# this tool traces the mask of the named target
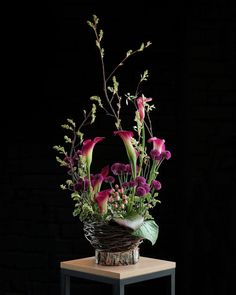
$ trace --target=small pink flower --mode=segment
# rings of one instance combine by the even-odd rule
[[[152,98],[139,97],[138,99],[137,97],[137,101],[139,116],[141,123],[143,123],[145,116],[145,104],[150,101],[152,101]]]
[[[99,208],[100,213],[103,214],[107,212],[107,204],[110,194],[112,190],[111,189],[107,189],[102,191],[101,191],[97,193],[96,200],[97,203]]]

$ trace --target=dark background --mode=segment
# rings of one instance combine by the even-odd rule
[[[234,264],[235,260],[235,231],[233,227],[235,216],[235,131],[233,127],[235,120],[235,9],[229,4],[221,5],[217,2],[198,1],[191,7],[171,5],[168,1],[155,7],[148,1],[139,4],[134,1],[119,2],[107,1],[72,1],[50,1],[13,5],[6,10],[7,19],[3,32],[5,53],[1,56],[7,66],[3,71],[5,91],[1,108],[1,189],[0,219],[1,225],[0,294],[9,295],[59,294],[59,261],[94,255],[93,250],[83,236],[82,225],[72,215],[73,204],[69,196],[58,188],[66,173],[55,163],[55,153],[52,149],[53,145],[62,143],[63,132],[59,126],[69,117],[79,119],[81,112],[91,95],[101,94],[101,71],[93,34],[86,22],[94,13],[99,16],[105,33],[104,42],[108,70],[118,63],[128,49],[138,47],[142,41],[152,41],[153,45],[143,53],[134,57],[119,71],[121,86],[124,93],[132,91],[140,74],[148,67],[151,77],[142,87],[145,96],[154,98],[157,109],[153,115],[154,131],[158,137],[165,138],[167,147],[172,152],[173,158],[161,168],[160,179],[163,185],[160,197],[163,203],[154,210],[155,218],[160,227],[159,241],[153,247],[146,241],[141,247],[141,255],[177,261],[177,294],[232,294]],[[87,131],[87,138],[106,135],[108,139],[97,146],[95,151],[93,169],[97,170],[121,157],[124,150],[121,143],[112,138],[112,125],[100,114],[95,125]],[[135,294],[137,290],[168,294],[168,279],[161,279],[127,287],[127,294]],[[101,284],[72,280],[72,292],[101,292],[111,295],[111,288]],[[132,126],[132,119],[126,114],[126,126]]]

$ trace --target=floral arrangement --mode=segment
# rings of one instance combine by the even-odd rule
[[[131,230],[132,235],[149,240],[154,244],[158,236],[158,227],[150,213],[151,209],[159,202],[158,196],[162,185],[158,179],[159,169],[163,161],[170,159],[172,153],[165,149],[165,140],[155,137],[153,132],[150,114],[156,107],[152,104],[152,98],[146,98],[140,91],[141,84],[149,78],[147,69],[141,75],[136,89],[133,94],[128,93],[124,95],[120,93],[119,83],[115,74],[128,58],[144,50],[151,45],[151,42],[144,43],[136,50],[129,50],[121,61],[110,74],[106,75],[104,57],[104,48],[102,47],[103,31],[98,28],[99,20],[94,14],[92,21],[87,21],[95,35],[95,41],[100,55],[103,83],[104,97],[94,96],[90,97],[91,103],[91,111],[83,110],[83,117],[82,122],[78,123],[71,119],[61,126],[67,133],[64,137],[66,147],[59,145],[53,147],[60,154],[56,158],[60,165],[66,168],[68,177],[60,187],[64,190],[69,190],[75,204],[73,215],[78,216],[81,222],[92,222],[97,221],[107,223],[114,222]],[[113,163],[109,166],[103,167],[99,173],[92,165],[94,148],[103,141],[104,137],[89,138],[84,129],[88,124],[94,124],[98,107],[114,120],[114,136],[118,137],[124,145],[127,156],[127,163]],[[132,130],[122,130],[122,110],[125,106],[133,108],[135,125]]]

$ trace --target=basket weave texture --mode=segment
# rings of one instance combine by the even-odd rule
[[[84,222],[84,231],[86,239],[90,242],[94,249],[103,251],[112,252],[120,252],[130,250],[135,248],[139,246],[142,241],[143,240],[139,238],[131,235],[131,230],[127,228],[121,226],[117,224],[109,224],[101,222]]]

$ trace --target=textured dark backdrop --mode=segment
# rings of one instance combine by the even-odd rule
[[[55,162],[55,153],[52,149],[52,145],[61,143],[62,132],[59,126],[68,117],[79,118],[83,106],[90,96],[101,92],[101,74],[93,34],[85,22],[95,13],[100,17],[105,33],[105,44],[108,68],[113,66],[128,49],[138,47],[141,41],[152,41],[153,45],[142,54],[133,58],[120,72],[122,85],[125,92],[131,90],[140,72],[149,67],[150,78],[143,88],[144,93],[156,100],[157,110],[153,118],[156,135],[164,138],[174,157],[162,166],[160,177],[164,187],[160,195],[162,203],[154,212],[160,228],[160,234],[157,244],[153,247],[147,242],[141,246],[142,255],[158,258],[177,261],[177,295],[202,294],[232,294],[233,276],[233,264],[235,260],[235,238],[233,226],[235,170],[235,90],[235,11],[232,6],[213,5],[205,1],[198,1],[196,6],[188,7],[166,4],[154,6],[147,1],[142,4],[130,1],[122,2],[69,0],[71,1],[48,1],[10,6],[4,31],[6,52],[2,56],[7,65],[4,71],[5,105],[1,107],[1,136],[2,140],[1,179],[0,233],[1,237],[0,282],[0,295],[34,295],[59,294],[59,261],[93,255],[93,250],[83,236],[81,223],[72,217],[72,201],[58,187],[65,175]],[[114,145],[111,139],[96,146],[94,166],[98,169],[119,157],[123,147],[121,143]],[[148,282],[127,288],[127,294],[134,294],[137,290],[167,293],[167,280],[161,279],[156,283]],[[94,127],[88,131],[87,137],[111,135],[112,127],[104,123],[102,114]],[[100,291],[111,295],[111,289],[104,285],[82,281],[81,293]],[[78,291],[78,282],[73,279],[73,292]],[[127,122],[132,124],[132,120],[127,116]]]

